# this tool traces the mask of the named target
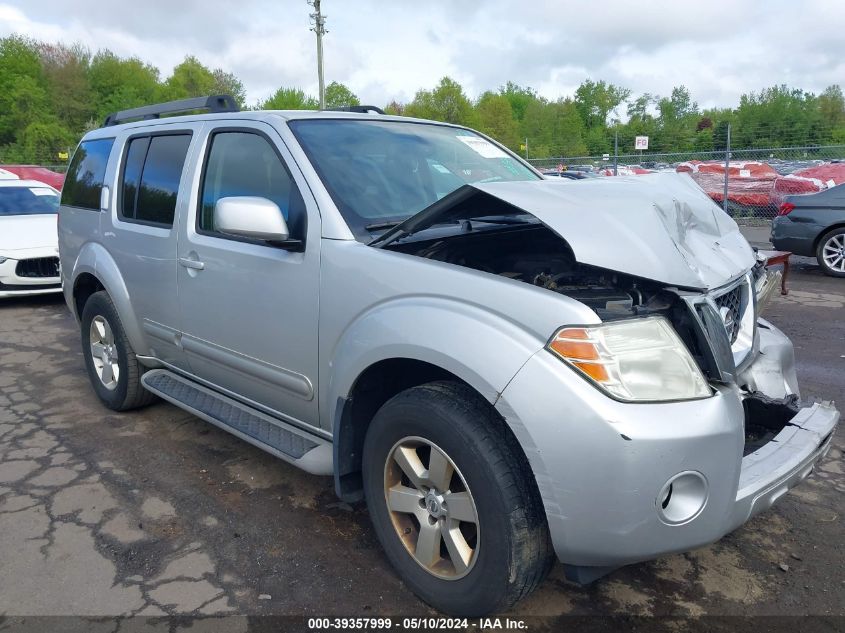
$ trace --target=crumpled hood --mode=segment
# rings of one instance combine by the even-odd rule
[[[734,221],[727,215],[685,174],[659,173],[648,175],[567,181],[488,183],[473,186],[533,215],[568,242],[578,262],[642,277],[672,285],[703,289],[719,287],[746,272],[756,263],[755,254]]]
[[[0,216],[0,254],[20,250],[45,247],[58,247],[57,224],[57,214],[34,214],[28,215]]]

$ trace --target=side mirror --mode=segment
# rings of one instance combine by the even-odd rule
[[[279,207],[269,199],[258,197],[240,196],[220,198],[216,203],[214,209],[214,226],[216,230],[226,234],[271,242],[289,242],[289,231],[284,217]]]

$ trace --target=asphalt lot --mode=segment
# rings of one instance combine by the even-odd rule
[[[331,479],[309,476],[163,401],[137,412],[117,415],[100,406],[85,376],[77,329],[60,297],[12,300],[0,303],[0,627],[4,616],[66,615],[101,616],[199,613],[335,615],[434,614],[395,577],[374,538],[365,507],[342,504],[334,497]],[[842,528],[845,511],[845,428],[840,426],[830,454],[819,470],[772,509],[714,545],[686,554],[624,568],[585,589],[565,581],[559,565],[536,593],[518,605],[514,615],[623,614],[680,616],[719,615],[845,615],[845,547]],[[775,298],[765,315],[794,339],[803,398],[845,400],[845,281],[825,277],[807,259],[793,267],[790,295]]]

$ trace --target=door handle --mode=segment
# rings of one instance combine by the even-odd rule
[[[200,261],[188,258],[179,258],[179,263],[183,266],[189,269],[198,270],[204,270],[204,263]]]

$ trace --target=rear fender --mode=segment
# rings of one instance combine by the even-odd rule
[[[115,261],[103,246],[94,242],[87,242],[80,250],[73,267],[71,288],[70,292],[74,294],[79,277],[86,273],[93,275],[103,286],[116,308],[126,335],[130,342],[134,351],[138,354],[147,354],[148,350],[125,283]],[[81,318],[81,314],[77,314],[77,318]]]

